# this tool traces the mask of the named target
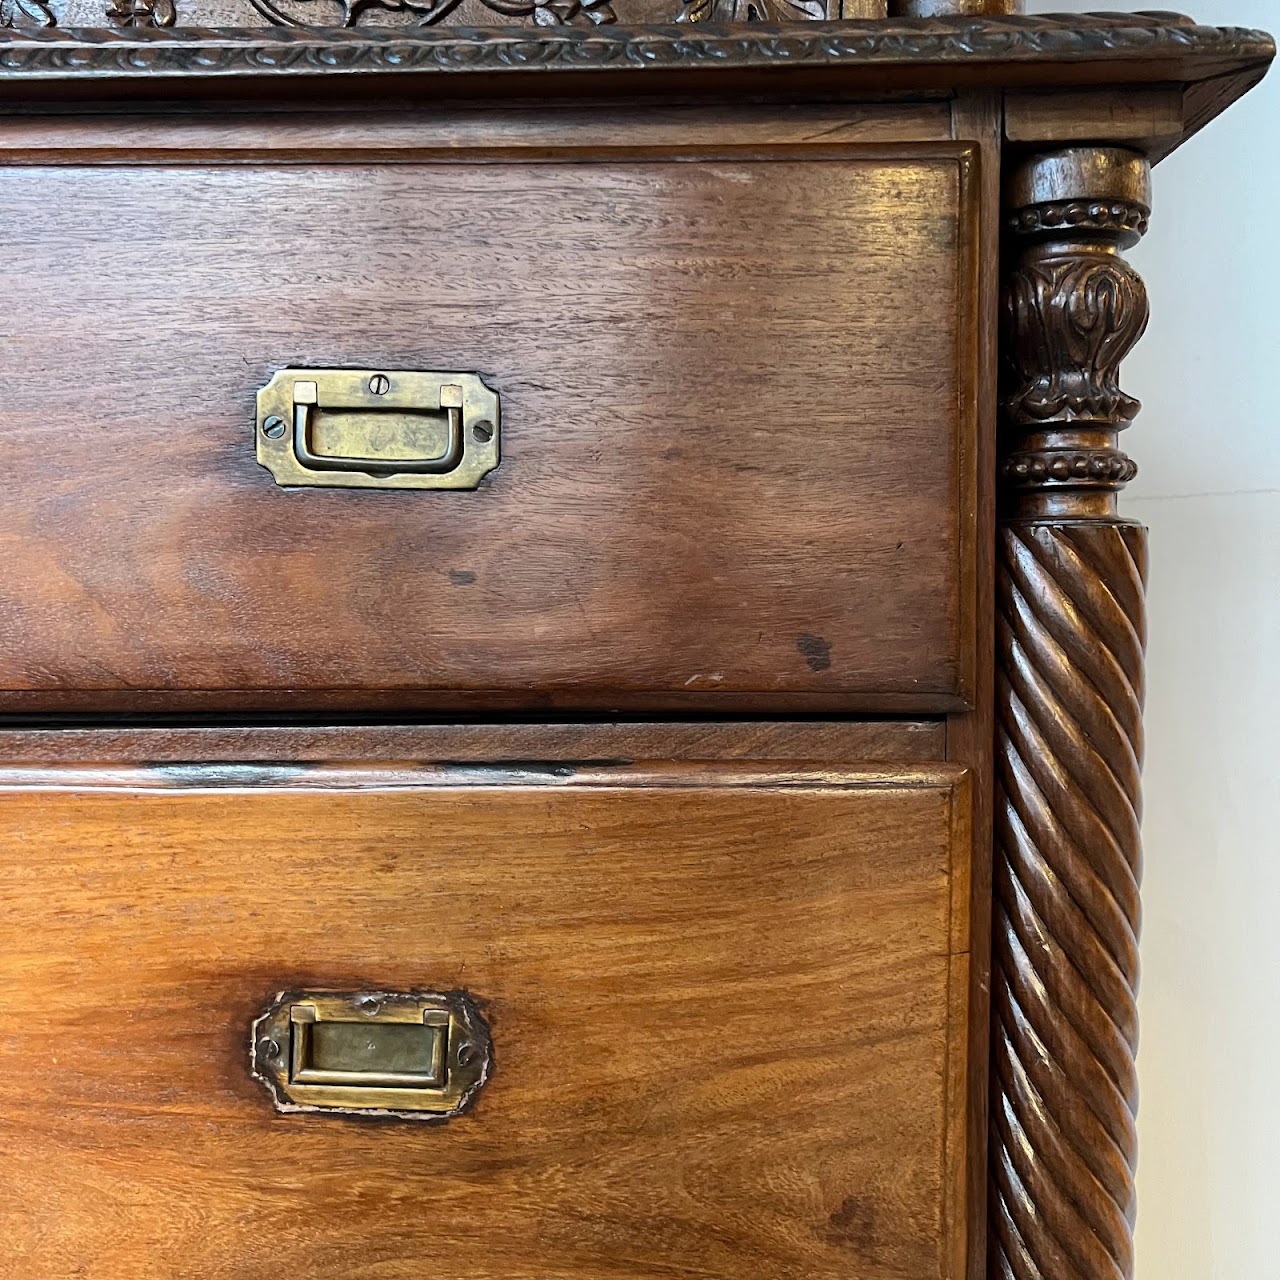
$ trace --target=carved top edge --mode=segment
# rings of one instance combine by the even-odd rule
[[[1030,65],[1037,83],[1050,83],[1045,69],[1059,63],[1069,67],[1058,82],[1068,83],[1075,63],[1125,62],[1125,83],[1176,78],[1192,81],[1264,64],[1275,55],[1275,43],[1264,31],[1192,25],[1174,14],[1062,17],[949,18],[720,25],[571,28],[414,28],[306,29],[162,28],[5,30],[0,37],[0,79],[55,80],[84,77],[311,75],[366,73],[638,72],[781,67],[835,70]]]

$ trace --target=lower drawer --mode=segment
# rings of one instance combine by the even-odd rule
[[[0,1212],[10,1276],[37,1277],[467,1277],[471,1280],[685,1277],[921,1280],[962,1274],[968,801],[966,775],[939,767],[852,772],[751,764],[531,770],[486,766],[231,770],[122,768],[94,775],[10,770],[0,800],[0,839],[7,861],[0,925]],[[466,1113],[436,1123],[280,1111],[250,1069],[250,1026],[280,990],[466,992],[491,1030],[493,1069]]]

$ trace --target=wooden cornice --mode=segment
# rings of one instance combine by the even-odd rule
[[[1186,104],[1179,134],[1199,128],[1265,74],[1276,48],[1263,31],[1202,26],[1175,14],[849,20],[816,22],[523,28],[405,27],[208,29],[182,28],[8,29],[0,40],[0,99],[21,102],[128,96],[179,99],[254,97],[266,92],[292,100],[376,99],[454,96],[644,96],[655,93],[700,97],[753,92],[867,99],[891,95],[945,95],[975,87],[1043,94],[1068,90],[1137,90],[1159,86],[1179,92]]]

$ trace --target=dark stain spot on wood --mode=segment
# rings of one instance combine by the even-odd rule
[[[831,666],[831,644],[822,637],[806,632],[799,635],[797,639],[797,648],[811,670],[817,672],[828,670]]]
[[[879,1242],[877,1236],[877,1218],[875,1205],[854,1195],[845,1198],[839,1207],[829,1216],[827,1236],[831,1242],[849,1247],[861,1256],[870,1259],[875,1258],[879,1250]]]
[[[457,586],[465,586],[474,584],[477,579],[476,573],[472,571],[462,570],[449,570],[449,577],[451,584]]]

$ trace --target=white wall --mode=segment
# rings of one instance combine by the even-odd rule
[[[1138,1280],[1269,1280],[1280,1272],[1280,751],[1280,260],[1280,70],[1156,169],[1152,230],[1130,258],[1149,284],[1153,313],[1149,332],[1125,366],[1125,385],[1145,406],[1123,441],[1142,469],[1121,507],[1151,528],[1144,969],[1140,1003],[1142,1014]],[[1280,28],[1277,0],[1187,0],[1178,6],[1206,24]],[[1030,0],[1028,12],[1054,12],[1172,7],[1089,0]]]

